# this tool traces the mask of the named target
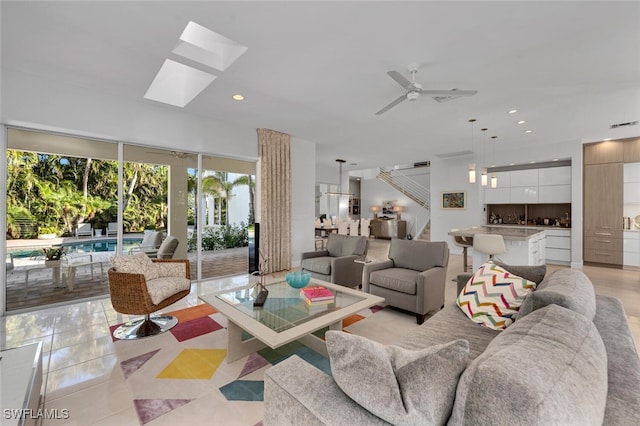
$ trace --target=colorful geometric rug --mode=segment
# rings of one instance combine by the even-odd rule
[[[134,407],[141,425],[172,425],[198,422],[190,421],[190,407],[196,404],[200,407],[204,404],[211,407],[212,424],[228,424],[261,425],[263,414],[264,372],[270,367],[295,354],[330,375],[329,360],[298,342],[294,342],[274,350],[267,348],[253,353],[246,357],[231,363],[226,362],[227,319],[208,305],[201,305],[167,313],[178,317],[179,323],[173,329],[160,335],[139,340],[114,340],[120,368],[131,393]],[[375,306],[343,320],[343,330],[385,343],[397,341],[400,335],[417,326],[413,315],[380,306]],[[319,337],[323,337],[326,329],[314,333]]]

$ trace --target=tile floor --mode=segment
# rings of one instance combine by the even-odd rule
[[[109,299],[101,299],[27,313],[18,314],[0,318],[0,348],[4,349],[42,340],[44,348],[43,369],[44,407],[48,409],[68,409],[72,415],[68,420],[43,420],[41,425],[139,425],[138,419],[133,407],[131,395],[117,362],[108,327],[129,320],[129,316],[120,314],[114,311]],[[613,270],[605,268],[585,267],[584,271],[591,279],[598,293],[618,297],[623,300],[635,340],[640,352],[640,271]],[[192,285],[191,295],[165,310],[171,311],[199,304],[198,295],[239,285],[243,278],[230,277]],[[446,293],[447,301],[456,297],[455,283],[451,280],[462,270],[462,256],[452,254],[449,266]],[[194,401],[191,423],[199,425],[198,419],[212,423],[211,408],[205,401]],[[371,240],[370,258],[385,259],[389,243],[381,240]],[[213,423],[226,425],[243,424],[236,419],[216,419]]]

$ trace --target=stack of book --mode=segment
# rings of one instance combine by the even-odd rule
[[[317,306],[327,305],[333,303],[335,300],[335,294],[327,288],[320,286],[308,286],[310,287],[305,287],[300,290],[300,294],[305,303],[308,307]]]

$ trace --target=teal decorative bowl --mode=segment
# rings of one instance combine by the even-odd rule
[[[294,288],[303,288],[309,283],[311,276],[310,272],[297,271],[293,271],[286,274],[286,280],[289,285]]]

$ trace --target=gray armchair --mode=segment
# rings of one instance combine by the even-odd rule
[[[361,285],[363,263],[356,263],[355,260],[365,258],[368,250],[368,239],[365,237],[349,236],[332,233],[328,237],[326,249],[317,251],[302,253],[302,270],[311,273],[312,277],[325,281],[349,287],[355,287]]]
[[[388,260],[370,263],[364,266],[362,277],[363,291],[385,298],[386,304],[415,313],[418,324],[422,324],[426,317],[427,313],[439,310],[444,304],[446,278],[449,256],[449,249],[446,242],[432,242],[416,240],[405,240],[393,238],[390,244]]]

